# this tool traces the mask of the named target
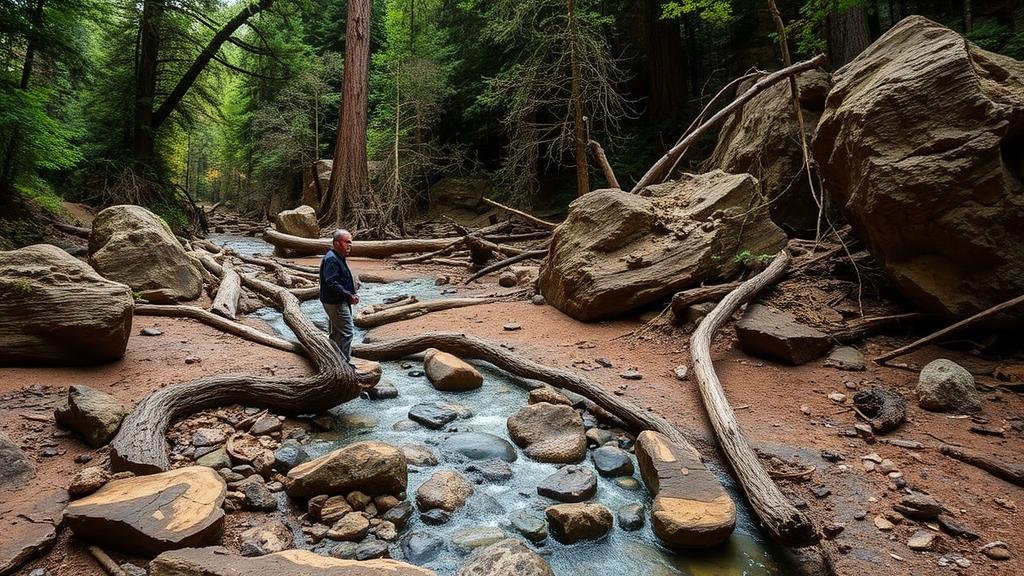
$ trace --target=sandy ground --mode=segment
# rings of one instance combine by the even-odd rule
[[[917,372],[871,366],[864,372],[845,372],[812,363],[795,369],[749,357],[736,350],[731,326],[724,329],[715,344],[715,363],[728,396],[747,435],[762,451],[802,467],[816,467],[809,482],[782,482],[783,491],[802,501],[818,526],[842,525],[842,531],[825,545],[839,574],[1024,574],[1024,536],[1017,506],[1024,506],[1022,489],[941,455],[937,437],[1021,464],[1024,460],[1020,430],[1011,428],[1014,417],[1024,416],[1024,402],[1018,394],[999,389],[990,377],[977,378],[986,389],[983,414],[988,426],[1004,427],[1006,438],[976,435],[968,430],[973,420],[923,411],[911,402],[908,422],[887,437],[919,441],[925,449],[910,450],[841,435],[857,422],[848,400],[854,391],[876,383],[911,392]],[[250,343],[190,320],[137,316],[125,357],[120,362],[93,368],[0,368],[0,428],[22,446],[38,468],[35,476],[25,487],[0,489],[0,546],[33,529],[42,514],[29,510],[42,501],[59,503],[64,488],[77,469],[106,461],[106,449],[93,450],[54,427],[52,413],[70,383],[83,383],[108,392],[130,404],[158,388],[216,373],[240,371],[297,375],[311,370],[306,361],[295,355]],[[518,301],[444,311],[374,330],[371,337],[383,339],[424,332],[456,330],[514,346],[516,352],[539,362],[574,369],[646,410],[652,410],[694,435],[706,456],[718,461],[694,381],[676,381],[671,369],[689,361],[688,335],[656,335],[648,341],[628,337],[640,324],[636,319],[585,324],[572,320],[551,307]],[[890,532],[877,531],[872,520],[877,515],[895,516],[890,507],[902,497],[885,475],[863,470],[861,457],[871,452],[892,460],[912,488],[933,495],[962,523],[982,536],[975,543],[943,535],[937,551],[916,553],[907,547],[908,536],[925,525],[904,520]],[[42,566],[50,574],[82,576],[103,573],[81,543],[64,530],[51,552],[27,564],[19,574]],[[929,346],[902,360],[921,366],[934,358],[948,357],[981,374],[992,369],[991,362]],[[428,267],[396,270],[389,263],[355,259],[353,269],[397,279],[438,274]],[[996,539],[1008,543],[1013,558],[997,564],[978,552],[979,546]],[[861,346],[867,357],[910,340],[881,337]],[[958,553],[973,563],[965,569],[939,567],[940,556]],[[488,277],[474,289],[459,288],[459,294],[494,292],[496,278]],[[845,460],[829,464],[818,455],[823,449],[841,454]],[[627,381],[618,376],[626,368],[641,371],[643,380]],[[165,334],[157,337],[138,336],[139,329],[158,326]],[[826,397],[831,391],[847,394],[846,404],[839,404]],[[826,486],[832,494],[816,499],[810,488]],[[614,365],[606,369],[593,361],[602,356]],[[74,462],[83,453],[93,456],[87,465]],[[515,332],[502,329],[510,321],[523,327]],[[56,456],[42,456],[45,448],[56,448]],[[185,364],[187,356],[198,356],[200,363]]]

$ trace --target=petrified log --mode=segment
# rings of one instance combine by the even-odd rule
[[[616,396],[604,388],[572,372],[548,366],[526,359],[503,348],[496,343],[462,333],[432,332],[388,341],[354,344],[352,353],[362,358],[377,360],[395,360],[433,348],[452,354],[463,359],[478,359],[486,361],[516,376],[523,378],[538,380],[559,388],[563,388],[589,398],[602,408],[613,414],[631,427],[638,430],[655,430],[677,443],[702,444],[699,439],[689,438],[667,421],[660,417]]]
[[[425,252],[432,252],[443,248],[459,238],[415,239],[408,239],[375,241],[371,240],[353,240],[351,256],[355,257],[378,258],[386,258],[397,254]],[[310,239],[287,235],[272,229],[265,229],[264,234],[264,239],[275,246],[308,254],[324,254],[331,248],[331,239],[327,238]]]
[[[230,263],[226,262],[223,266],[223,275],[215,297],[210,311],[231,320],[237,319],[237,310],[241,289],[241,278]]]
[[[111,466],[115,471],[128,470],[144,474],[167,470],[170,465],[166,452],[165,433],[170,422],[175,418],[207,408],[232,403],[272,407],[278,410],[291,413],[316,412],[359,396],[361,385],[353,368],[344,362],[327,336],[301,311],[298,300],[288,290],[254,278],[242,277],[244,285],[275,302],[281,309],[285,320],[297,337],[318,372],[314,376],[290,378],[244,374],[221,374],[161,389],[142,400],[124,421],[119,432],[110,445]],[[217,275],[222,274],[222,268],[211,258],[205,258],[202,263]]]
[[[498,300],[494,298],[454,298],[422,302],[416,302],[409,304],[380,310],[372,308],[366,308],[359,311],[354,320],[355,325],[364,328],[370,328],[394,322],[412,319],[431,312],[474,305],[491,303]]]
[[[715,371],[711,358],[711,345],[715,331],[729,319],[738,307],[755,296],[762,289],[771,285],[783,276],[790,259],[786,251],[781,251],[764,271],[748,280],[728,295],[701,322],[691,338],[691,354],[694,376],[697,381],[703,403],[722,450],[733,469],[753,509],[773,538],[787,546],[800,547],[812,544],[817,540],[817,534],[812,523],[778,488],[763,467],[738,423]]]

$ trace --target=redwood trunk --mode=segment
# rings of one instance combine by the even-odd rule
[[[589,192],[589,175],[587,155],[587,138],[585,132],[585,118],[580,85],[580,67],[576,47],[578,25],[575,13],[575,0],[568,0],[568,39],[570,43],[571,77],[571,95],[574,119],[573,125],[574,150],[576,165],[577,187],[577,195],[581,196]]]
[[[829,63],[835,68],[841,67],[851,61],[865,49],[871,42],[871,37],[866,9],[862,5],[841,11],[838,9],[829,16],[828,23],[828,39]]]
[[[153,124],[154,103],[157,80],[157,66],[160,44],[159,23],[163,13],[163,3],[156,0],[146,0],[144,4],[140,24],[140,46],[136,68],[135,108],[133,130],[133,146],[134,158],[139,161],[148,162],[153,158],[155,151],[155,128]]]

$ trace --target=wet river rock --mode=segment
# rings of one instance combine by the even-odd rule
[[[328,557],[304,550],[293,549],[258,557],[248,558],[236,555],[221,547],[180,549],[163,553],[150,563],[150,576],[237,576],[241,574],[256,574],[274,576],[437,576],[433,571],[390,559],[377,559],[361,561]]]
[[[611,512],[603,505],[591,503],[576,503],[572,504],[560,504],[548,507],[545,512],[551,530],[555,538],[566,545],[586,540],[596,540],[606,535],[612,528],[613,518]]]
[[[515,539],[506,538],[474,551],[466,560],[456,576],[555,576],[549,564],[542,557],[520,541]]]
[[[505,439],[495,435],[481,432],[464,432],[447,436],[441,446],[442,450],[460,454],[471,460],[482,460],[499,459],[509,462],[514,462],[517,458],[517,453],[514,447]]]
[[[416,501],[420,510],[442,509],[448,512],[453,512],[463,506],[474,491],[473,486],[460,474],[451,470],[444,470],[435,473],[416,490]]]
[[[444,540],[429,532],[420,530],[410,534],[401,542],[401,549],[406,560],[416,564],[424,564],[429,562],[438,556],[443,549],[445,544]]]
[[[557,463],[577,463],[586,455],[587,443],[582,418],[572,407],[541,402],[536,404],[529,405],[508,418],[507,425],[509,433],[514,442],[521,447],[529,457],[540,462]]]
[[[458,413],[449,405],[443,402],[435,401],[417,404],[411,407],[408,413],[409,419],[431,429],[438,430],[444,428],[445,426],[458,418]]]
[[[537,488],[537,493],[541,496],[568,503],[580,502],[590,499],[595,495],[597,488],[597,477],[593,470],[587,466],[569,465],[561,468],[543,480]]]
[[[685,548],[713,546],[725,541],[733,532],[736,521],[735,505],[712,472],[708,470],[693,447],[677,445],[658,432],[644,431],[638,436],[635,449],[642,477],[650,493],[655,496],[651,513],[653,529],[658,538],[669,547]]]
[[[362,441],[345,446],[314,460],[299,465],[289,470],[286,490],[289,496],[303,498],[324,494],[339,494],[359,490],[369,495],[398,494],[405,491],[407,484],[407,463],[402,451],[392,446],[378,441]]]
[[[591,456],[594,466],[600,475],[607,477],[629,476],[633,474],[634,468],[632,461],[626,451],[614,446],[602,446],[591,451]]]
[[[528,539],[535,542],[542,542],[547,538],[548,533],[546,520],[527,510],[519,510],[511,515],[509,519],[513,528],[519,533]]]
[[[429,380],[436,389],[446,391],[464,391],[480,388],[483,382],[483,376],[472,366],[451,354],[431,348],[424,352],[424,370]]]
[[[193,466],[150,475],[111,481],[94,493],[70,504],[65,513],[65,523],[79,537],[119,548],[128,552],[156,554],[163,551],[182,547],[207,545],[216,541],[223,525],[224,513],[222,506],[226,492],[226,486],[222,478],[211,468]]]

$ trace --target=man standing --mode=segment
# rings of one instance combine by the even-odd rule
[[[336,344],[345,360],[351,364],[351,348],[354,330],[352,306],[359,302],[354,280],[345,258],[351,251],[352,235],[348,230],[338,229],[332,235],[332,249],[328,251],[322,259],[319,272],[320,284],[320,300],[326,312],[330,326],[330,339]]]

